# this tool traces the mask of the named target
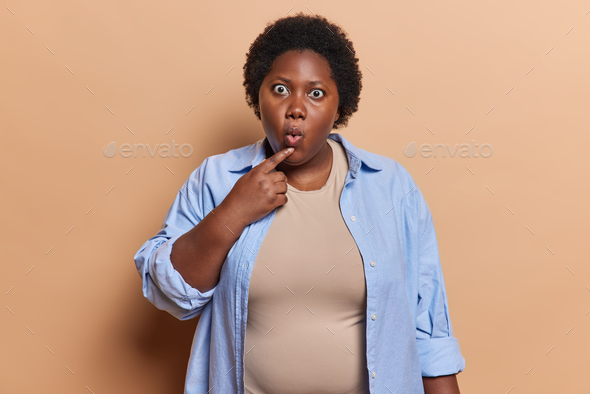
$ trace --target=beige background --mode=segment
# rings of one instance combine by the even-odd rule
[[[247,49],[267,23],[288,13],[313,11],[343,26],[354,42],[364,77],[360,109],[341,133],[358,147],[396,159],[412,174],[429,203],[436,227],[454,331],[466,360],[466,370],[458,376],[462,393],[588,393],[590,382],[583,377],[590,367],[590,273],[588,245],[589,164],[590,8],[587,1],[543,2],[524,1],[379,2],[138,2],[20,1],[4,1],[0,16],[1,238],[0,290],[5,307],[0,314],[0,393],[181,393],[196,319],[182,323],[144,300],[133,256],[144,241],[157,232],[180,186],[205,157],[249,144],[264,136],[260,123],[245,103],[242,70]],[[193,145],[191,158],[106,158],[101,151],[109,142],[159,144],[173,142]],[[411,142],[459,144],[472,142],[494,146],[491,158],[405,158],[402,148]]]

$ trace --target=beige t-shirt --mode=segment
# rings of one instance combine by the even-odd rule
[[[340,211],[340,197],[348,170],[348,161],[341,143],[327,138],[333,153],[332,168],[326,184],[318,190],[300,191],[288,184],[287,203],[277,208],[276,215],[265,237],[258,253],[250,280],[245,345],[245,390],[247,394],[368,394],[368,370],[366,366],[366,285],[361,255]]]

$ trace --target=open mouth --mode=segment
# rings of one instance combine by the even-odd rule
[[[293,146],[297,145],[300,141],[302,137],[299,135],[287,135],[286,138],[287,145],[292,146]]]
[[[295,146],[299,144],[301,142],[302,138],[302,131],[297,127],[289,127],[285,139],[286,144],[289,146]]]

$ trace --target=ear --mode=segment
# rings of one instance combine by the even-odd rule
[[[339,107],[336,114],[336,118],[335,117],[334,122],[337,120],[338,120],[338,119],[340,115],[340,109]]]

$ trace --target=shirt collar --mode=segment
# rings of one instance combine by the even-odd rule
[[[338,133],[332,133],[327,137],[341,143],[345,150],[348,158],[350,170],[356,175],[361,165],[364,164],[371,169],[378,171],[382,170],[382,168],[376,159],[376,157],[368,152],[358,148]],[[266,136],[255,143],[249,146],[247,150],[240,156],[234,165],[228,170],[234,172],[239,172],[249,167],[252,168],[261,163],[266,157],[264,146],[265,141],[267,138]]]

